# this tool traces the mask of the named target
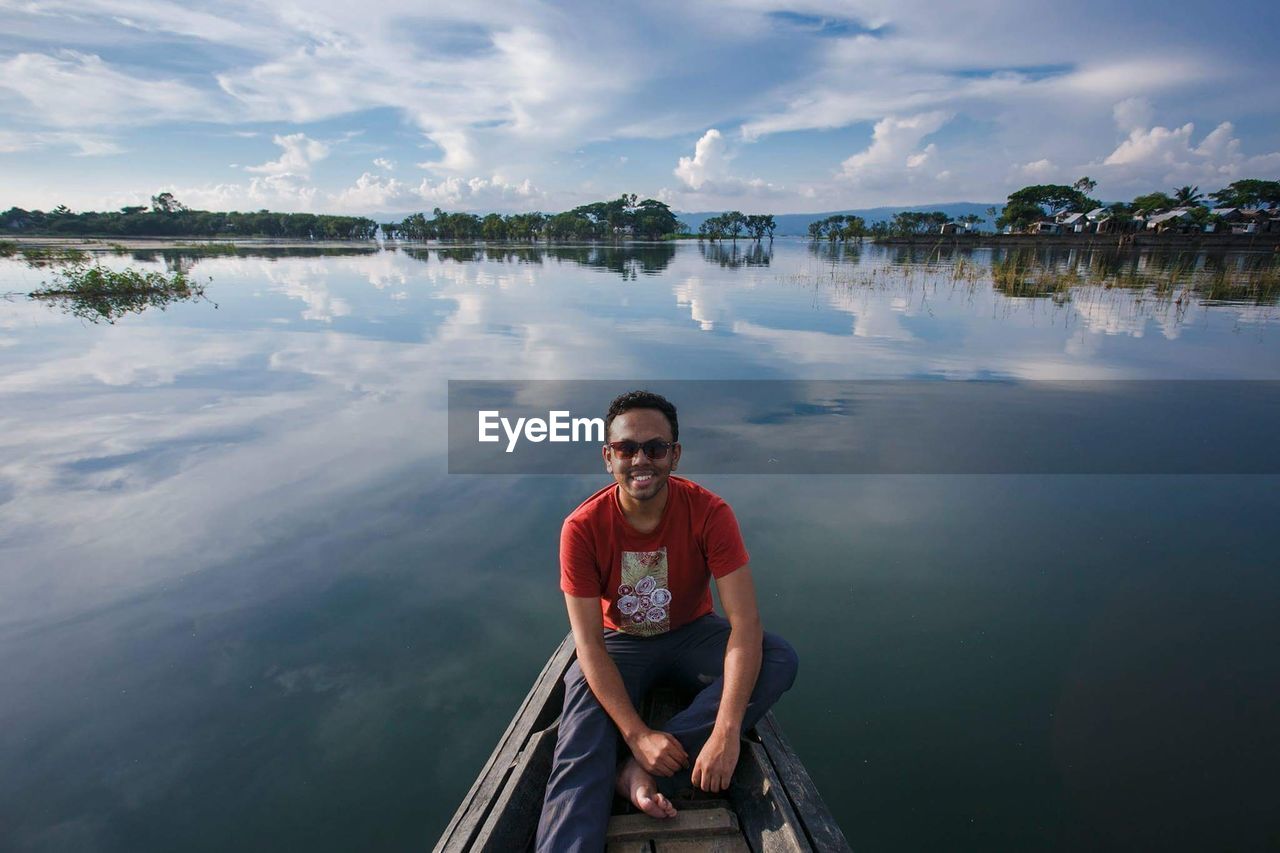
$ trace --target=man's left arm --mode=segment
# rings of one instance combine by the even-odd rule
[[[739,757],[741,728],[748,702],[760,670],[762,654],[763,632],[749,565],[745,565],[716,580],[719,596],[731,629],[725,652],[723,690],[717,718],[711,734],[696,759],[692,773],[693,785],[707,791],[717,792],[726,790]]]

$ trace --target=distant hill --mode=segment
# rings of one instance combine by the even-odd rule
[[[906,211],[942,211],[953,218],[973,214],[983,218],[982,229],[994,231],[994,221],[988,218],[986,212],[987,208],[994,206],[999,210],[1005,202],[987,203],[961,203],[932,204],[854,209],[814,213],[790,214],[775,214],[775,221],[777,225],[776,236],[807,236],[809,223],[837,214],[861,216],[868,224],[891,219],[895,213]],[[695,232],[704,220],[725,212],[719,211],[702,212],[677,212],[677,217]]]

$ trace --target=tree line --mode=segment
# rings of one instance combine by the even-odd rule
[[[535,241],[540,240],[562,241],[573,240],[591,241],[624,238],[658,240],[687,232],[687,227],[677,219],[666,203],[653,199],[639,199],[636,194],[623,194],[617,199],[581,205],[569,211],[553,214],[538,212],[504,215],[493,213],[483,216],[470,213],[450,213],[436,207],[429,220],[424,213],[415,213],[398,222],[383,223],[381,227],[386,237],[412,241],[437,240]]]
[[[867,224],[863,217],[854,215],[836,214],[808,224],[808,234],[812,240],[826,240],[830,242],[861,239],[865,237],[879,238],[937,233],[944,225],[954,222],[972,228],[981,222],[982,218],[972,213],[955,218],[941,211],[899,211],[889,219]]]
[[[987,215],[995,220],[998,228],[1026,229],[1036,222],[1065,213],[1086,213],[1102,208],[1106,216],[1123,222],[1181,208],[1188,210],[1190,222],[1203,226],[1217,218],[1208,205],[1220,208],[1255,208],[1280,206],[1280,181],[1253,179],[1238,180],[1215,192],[1204,194],[1195,186],[1176,187],[1172,193],[1154,192],[1138,196],[1131,201],[1106,204],[1090,196],[1097,183],[1086,176],[1071,185],[1034,185],[1021,188],[1010,195],[1005,206],[988,208]],[[833,241],[920,235],[939,232],[943,226],[953,223],[971,229],[983,222],[983,218],[973,213],[954,218],[941,211],[900,211],[888,220],[868,224],[860,216],[837,214],[809,223],[808,230],[809,239]]]
[[[75,235],[93,235],[127,237],[267,237],[312,240],[366,240],[375,237],[378,224],[369,218],[305,213],[282,213],[263,210],[255,212],[226,212],[193,210],[178,202],[171,193],[165,192],[152,197],[150,206],[127,206],[112,212],[90,211],[75,213],[62,204],[48,212],[14,207],[0,214],[0,232],[22,234]]]
[[[189,209],[166,191],[152,197],[150,206],[131,206],[108,212],[73,212],[63,204],[48,212],[14,207],[0,214],[0,232],[20,234],[187,237],[267,237],[312,240],[370,240],[376,236],[380,225],[370,218],[306,213],[250,212],[220,212]],[[574,240],[592,241],[625,238],[657,240],[688,232],[666,203],[653,199],[640,199],[634,194],[623,194],[617,199],[586,204],[562,213],[475,214],[446,212],[437,207],[429,217],[417,212],[398,222],[382,223],[381,228],[386,237],[407,240],[565,241]]]
[[[739,236],[745,235],[758,242],[766,237],[772,241],[776,227],[774,215],[745,215],[737,210],[707,218],[699,227],[698,234],[699,238],[714,241],[728,238],[735,242]]]
[[[1214,220],[1214,215],[1208,205],[1210,199],[1216,208],[1273,208],[1280,204],[1280,181],[1253,179],[1238,180],[1219,190],[1207,194],[1201,193],[1199,187],[1187,185],[1174,189],[1172,195],[1162,192],[1154,192],[1137,196],[1132,201],[1104,204],[1088,195],[1096,188],[1096,182],[1086,176],[1071,185],[1033,185],[1021,188],[1010,195],[995,221],[998,228],[1012,227],[1016,230],[1024,229],[1041,220],[1063,213],[1086,213],[1102,208],[1107,216],[1122,222],[1178,209],[1186,209],[1192,222],[1201,226]],[[998,210],[991,208],[987,212],[995,217]]]

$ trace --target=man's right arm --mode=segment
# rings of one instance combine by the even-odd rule
[[[603,638],[603,623],[600,599],[574,596],[566,593],[565,599],[577,651],[577,658],[589,686],[596,698],[617,727],[638,763],[648,772],[669,777],[681,768],[688,766],[688,756],[678,740],[668,733],[650,729],[644,722],[633,705],[616,665],[608,653]]]

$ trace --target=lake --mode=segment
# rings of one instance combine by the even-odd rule
[[[263,250],[199,257],[179,252],[103,256],[112,267],[181,268],[208,284],[207,297],[94,324],[57,306],[15,295],[0,305],[0,847],[21,850],[421,849],[433,844],[567,625],[556,568],[559,522],[606,477],[448,474],[448,380],[986,380],[1269,381],[1280,378],[1280,313],[1266,283],[1232,284],[1257,258],[1045,255],[1010,274],[1011,259],[989,249],[962,254],[778,240],[772,244],[525,248],[424,247],[376,251]],[[1167,472],[1048,474],[1014,466],[996,473],[689,474],[731,502],[750,548],[765,624],[800,650],[801,676],[776,713],[855,849],[1256,849],[1280,843],[1280,619],[1276,475],[1179,472],[1205,448],[1200,439],[1173,447]],[[0,290],[26,294],[53,272],[0,259]],[[1222,446],[1277,427],[1212,410]],[[975,454],[999,458],[1003,444],[966,432]]]

